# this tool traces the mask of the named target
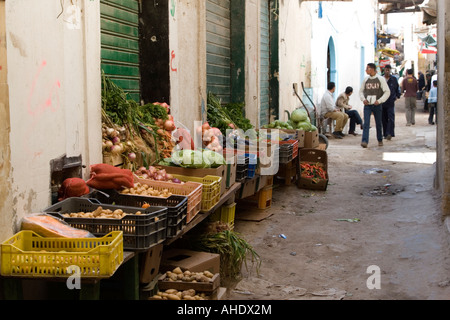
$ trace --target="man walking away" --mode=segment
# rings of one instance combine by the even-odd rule
[[[437,124],[437,88],[438,83],[436,79],[435,81],[434,79],[432,87],[430,90],[428,100],[429,113],[429,117],[428,121],[430,125],[434,125],[436,121]],[[433,122],[434,117],[436,120],[434,121]]]
[[[390,90],[390,96],[387,101],[382,104],[382,117],[383,135],[385,139],[390,140],[395,136],[395,102],[401,95],[400,89],[397,78],[391,74],[391,66],[386,64],[385,68],[384,77],[386,80]]]
[[[364,80],[361,86],[360,93],[360,98],[364,105],[364,126],[361,146],[367,149],[369,141],[370,123],[372,112],[375,119],[378,145],[383,146],[382,115],[382,109],[381,105],[390,97],[390,90],[386,81],[385,78],[377,74],[376,69],[376,65],[373,63],[368,63],[366,69],[367,76]]]
[[[349,86],[349,87],[346,88],[345,92],[341,93],[338,97],[336,101],[336,106],[346,113],[348,116],[350,120],[349,130],[348,134],[351,134],[355,136],[358,134],[355,132],[356,124],[357,124],[361,126],[361,130],[363,130],[363,123],[360,115],[358,111],[353,109],[353,107],[349,105],[349,101],[350,97],[353,93],[353,88]]]
[[[413,69],[408,69],[406,78],[404,78],[401,86],[402,88],[402,93],[404,93],[405,100],[406,126],[415,125],[415,115],[417,106],[416,105],[416,97],[418,89],[418,81],[413,76]]]
[[[335,91],[336,87],[334,82],[330,82],[328,85],[327,90],[323,96],[321,102],[321,112],[324,118],[326,119],[330,118],[336,121],[335,130],[332,134],[337,139],[343,139],[344,135],[342,131],[346,124],[348,120],[348,115],[340,111],[336,106],[335,99],[334,101],[333,95]]]

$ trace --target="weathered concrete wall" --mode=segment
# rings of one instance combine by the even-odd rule
[[[281,3],[279,17],[279,50],[280,70],[279,74],[280,90],[280,120],[287,121],[286,110],[291,112],[302,104],[294,93],[293,85],[295,83],[298,88],[298,94],[302,97],[301,83],[303,82],[308,89],[311,85],[312,74],[311,71],[312,63],[311,40],[313,32],[311,11],[313,11],[314,3],[303,2],[299,1],[290,1]]]
[[[8,65],[7,67],[6,44],[5,6],[5,1],[0,1],[0,181],[3,181],[0,185],[0,235],[2,235],[2,240],[12,235],[13,217],[13,207],[11,187],[11,167],[10,132],[10,128],[9,93],[7,79]]]
[[[202,104],[206,107],[207,94],[206,91],[206,35],[205,22],[206,12],[204,1],[196,1],[181,0],[172,3],[169,7],[169,43],[171,55],[170,76],[171,98],[170,102],[174,118],[184,124],[193,134],[195,121],[202,121]]]
[[[246,2],[245,15],[246,13],[245,24],[245,97],[246,115],[253,125],[259,126],[260,120],[260,79],[260,13],[260,1],[266,1],[264,0],[250,0]]]
[[[450,154],[449,150],[450,136],[450,132],[448,126],[450,122],[450,116],[449,112],[450,108],[450,23],[448,15],[450,8],[450,3],[446,0],[437,0],[438,26],[437,25],[438,34],[438,115],[437,138],[437,154],[436,187],[439,189],[442,196],[442,214],[445,216],[450,216]]]
[[[1,210],[12,212],[18,223],[23,215],[41,210],[49,205],[51,200],[50,161],[65,154],[69,157],[81,155],[85,165],[102,162],[101,145],[101,96],[100,61],[100,9],[99,2],[86,0],[75,2],[80,14],[73,24],[67,14],[72,2],[67,0],[63,1],[47,0],[43,1],[6,1],[5,16],[6,27],[7,77],[10,119],[9,123],[10,133],[11,164],[12,172],[10,177],[1,175],[2,181],[10,181],[9,187],[14,205]]]

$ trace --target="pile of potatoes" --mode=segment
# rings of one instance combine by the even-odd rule
[[[190,289],[182,291],[179,291],[175,289],[168,289],[164,292],[158,291],[157,294],[153,295],[151,299],[162,300],[206,300],[208,299],[205,293],[197,293],[194,289]]]
[[[66,213],[61,215],[65,217],[66,218],[102,218],[117,219],[121,219],[127,215],[131,214],[130,213],[126,213],[121,209],[117,209],[113,211],[109,209],[103,209],[100,205],[95,211],[91,212],[86,212]],[[143,214],[139,211],[135,213],[132,214],[135,215],[139,215]]]
[[[166,279],[167,281],[171,281],[196,282],[201,282],[206,283],[211,282],[214,275],[210,272],[209,271],[199,272],[192,272],[188,270],[187,270],[183,272],[180,267],[176,267],[173,271],[167,271],[166,274]]]
[[[150,196],[157,197],[162,197],[166,198],[174,194],[168,191],[168,189],[163,189],[162,191],[155,189],[147,184],[143,184],[139,182],[138,182],[136,183],[135,183],[133,188],[125,188],[119,193],[130,195]]]

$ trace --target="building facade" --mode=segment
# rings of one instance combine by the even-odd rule
[[[339,92],[350,86],[359,91],[366,63],[373,62],[376,27],[377,4],[375,0],[334,1],[260,0],[150,1],[128,0],[48,0],[36,1],[0,0],[0,136],[1,163],[0,178],[4,182],[0,187],[0,233],[5,237],[14,234],[24,214],[41,211],[54,201],[55,191],[65,171],[88,179],[89,165],[102,162],[101,114],[102,72],[109,76],[135,100],[141,103],[169,102],[175,121],[194,131],[194,122],[205,120],[208,91],[216,94],[225,102],[245,103],[247,117],[257,127],[278,119],[286,120],[285,110],[291,111],[302,105],[294,93],[294,87],[303,98],[302,83],[316,105],[321,98],[329,81],[335,81]],[[358,107],[360,102],[355,98],[353,104]]]

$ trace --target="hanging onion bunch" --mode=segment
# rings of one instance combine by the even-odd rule
[[[113,155],[122,155],[122,157],[130,162],[134,162],[136,159],[135,146],[132,140],[127,139],[127,131],[125,127],[113,127],[103,124],[102,127],[102,135],[103,139],[102,143],[103,151],[111,153]]]

